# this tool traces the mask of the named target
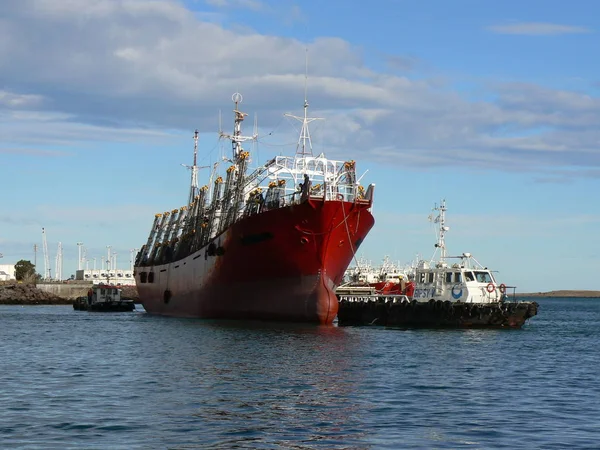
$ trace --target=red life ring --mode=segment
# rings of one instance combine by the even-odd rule
[[[506,285],[503,283],[499,285],[499,289],[502,294],[504,294],[506,291]]]
[[[343,200],[344,198],[343,194],[339,193],[336,196],[337,200]]]
[[[487,285],[486,289],[488,293],[492,293],[495,289],[495,285],[491,282]]]

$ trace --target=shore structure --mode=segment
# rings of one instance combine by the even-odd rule
[[[111,284],[124,286],[128,285],[135,286],[135,281],[132,269],[81,269],[76,271],[75,276],[75,281],[84,281],[91,282],[94,284],[101,284],[106,283],[108,279]]]

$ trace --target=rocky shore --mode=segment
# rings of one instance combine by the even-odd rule
[[[584,290],[558,290],[554,291],[531,293],[517,293],[517,297],[521,298],[526,297],[543,297],[566,298],[600,298],[600,291]]]
[[[0,286],[0,304],[11,305],[71,305],[75,299],[62,297],[38,288],[33,284],[9,283]],[[139,299],[136,286],[122,286],[122,299],[131,299],[137,302]],[[87,286],[82,290],[86,291]]]
[[[58,305],[71,304],[73,301],[59,297],[51,293],[40,290],[34,284],[20,284],[8,284],[0,286],[0,304],[35,305]]]

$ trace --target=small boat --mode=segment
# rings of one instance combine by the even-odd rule
[[[135,310],[135,305],[133,300],[121,298],[121,289],[117,286],[106,284],[98,284],[89,289],[87,296],[78,297],[72,305],[75,310],[87,311],[110,312],[126,312]]]
[[[375,324],[397,326],[474,327],[502,327],[519,328],[530,318],[536,315],[539,305],[535,302],[522,302],[515,299],[515,286],[509,286],[496,280],[493,271],[482,265],[469,253],[463,253],[459,256],[450,256],[446,255],[445,234],[449,229],[445,221],[446,204],[443,200],[438,208],[437,204],[433,209],[438,213],[433,222],[439,225],[438,238],[435,246],[436,252],[430,262],[420,260],[413,272],[408,274],[409,279],[414,279],[414,294],[390,294],[396,291],[392,288],[385,290],[378,289],[371,283],[368,291],[364,287],[359,290],[351,284],[341,286],[336,292],[340,301],[338,316],[338,324]],[[506,292],[512,288],[512,296]],[[439,250],[439,259],[434,261]],[[458,261],[451,263],[453,259]]]

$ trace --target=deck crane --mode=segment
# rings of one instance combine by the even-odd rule
[[[45,230],[42,226],[43,253],[44,255],[44,279],[46,280],[50,280],[51,276],[50,275],[50,269],[51,271],[49,260],[48,250]]]

